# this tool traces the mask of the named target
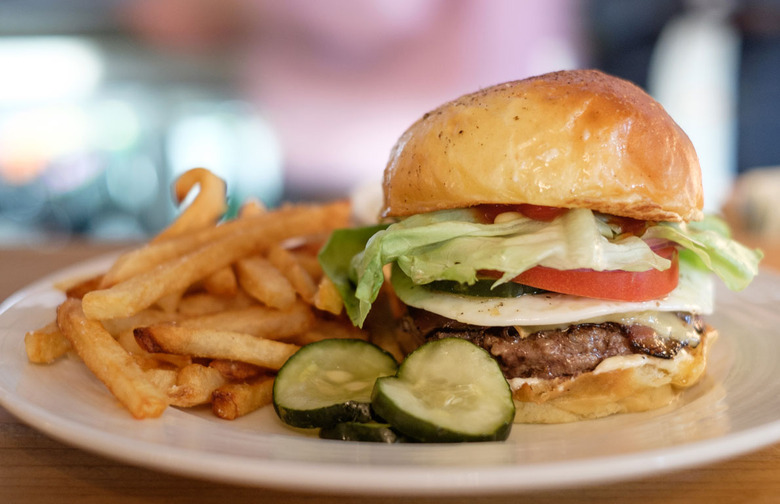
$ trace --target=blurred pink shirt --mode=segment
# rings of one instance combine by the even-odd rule
[[[420,116],[445,101],[486,86],[550,71],[578,67],[582,53],[576,0],[439,0],[417,1],[391,0],[288,0],[276,2],[257,1],[254,5],[258,22],[247,46],[244,92],[268,115],[280,138],[285,158],[287,184],[292,193],[342,193],[357,185],[380,179],[390,150],[403,131]]]

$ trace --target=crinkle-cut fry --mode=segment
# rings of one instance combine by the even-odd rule
[[[243,309],[226,311],[180,320],[177,326],[198,329],[204,329],[221,330],[251,334],[252,336],[275,340],[284,339],[304,332],[310,328],[314,322],[314,315],[307,305],[299,301],[287,310],[278,310],[259,305]]]
[[[336,315],[340,315],[344,309],[343,299],[335,286],[328,276],[323,275],[317,287],[313,300],[313,305],[318,309]]]
[[[215,415],[223,419],[232,420],[270,404],[273,398],[273,388],[274,378],[270,376],[264,376],[245,383],[232,383],[224,385],[213,392],[212,397],[212,410]]]
[[[288,278],[265,258],[256,255],[238,260],[235,265],[238,281],[244,291],[262,303],[270,307],[280,309],[288,309],[296,302],[296,292]]]
[[[184,173],[178,177],[174,184],[174,192],[177,203],[182,203],[193,188],[197,185],[200,190],[190,205],[183,210],[171,225],[157,235],[151,242],[160,241],[198,229],[214,225],[225,213],[227,209],[226,192],[226,185],[224,181],[208,170],[203,168],[194,168]]]
[[[44,327],[27,332],[24,339],[26,353],[29,361],[38,364],[49,364],[60,358],[73,348],[69,341],[61,332],[55,321],[48,324]]]
[[[257,304],[256,300],[247,295],[243,290],[239,289],[234,296],[223,296],[202,292],[189,294],[181,299],[178,308],[178,313],[185,316],[195,316],[206,315],[224,311],[236,310],[250,307]]]
[[[277,244],[273,244],[268,251],[268,260],[280,271],[287,277],[290,283],[301,298],[308,303],[312,303],[316,290],[316,285],[311,277],[308,273],[297,261],[294,255],[288,250]]]
[[[210,403],[214,390],[228,382],[224,376],[216,369],[199,364],[194,363],[179,370],[176,379],[175,385],[169,389],[168,394],[171,405],[179,407],[192,407],[197,405]]]
[[[218,270],[205,278],[202,283],[203,289],[208,293],[220,296],[234,296],[238,291],[238,282],[234,271],[229,265]]]
[[[277,371],[300,347],[296,345],[253,336],[249,334],[228,331],[207,329],[195,329],[171,325],[160,325],[134,329],[134,334],[140,346],[150,353],[158,352],[180,354],[213,359],[225,359],[246,362]]]
[[[70,297],[58,307],[57,322],[62,333],[71,343],[77,353],[85,364],[92,372],[130,412],[137,419],[159,417],[168,405],[167,398],[158,387],[149,380],[130,354],[127,353],[98,321],[87,319],[83,314],[81,301]]]
[[[86,315],[93,319],[103,319],[130,316],[150,306],[164,295],[182,290],[205,277],[243,257],[292,236],[311,232],[316,229],[330,228],[339,221],[333,218],[334,210],[338,213],[340,209],[337,204],[309,207],[296,207],[283,218],[280,212],[269,212],[255,218],[240,219],[232,222],[254,224],[239,233],[230,234],[212,243],[203,246],[183,256],[169,260],[146,272],[130,278],[109,288],[88,292],[83,299],[83,308]]]

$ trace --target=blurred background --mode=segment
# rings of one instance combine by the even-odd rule
[[[780,186],[775,168],[780,163],[780,0],[545,0],[285,0],[0,0],[0,245],[34,244],[75,236],[92,240],[136,240],[158,231],[176,215],[170,193],[171,182],[184,170],[202,165],[226,179],[233,205],[252,195],[272,207],[285,200],[325,199],[347,195],[356,187],[379,180],[392,145],[407,126],[440,103],[485,86],[559,69],[598,68],[637,83],[657,98],[688,133],[698,150],[704,172],[707,211],[734,211],[758,232],[780,233],[775,202]]]

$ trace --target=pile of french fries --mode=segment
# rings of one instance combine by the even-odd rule
[[[57,308],[56,321],[25,334],[25,346],[29,362],[48,365],[69,354],[77,356],[135,418],[156,418],[168,407],[209,407],[219,418],[234,419],[271,403],[274,374],[302,345],[326,338],[369,338],[367,333],[351,325],[343,314],[341,298],[317,262],[316,255],[331,230],[349,225],[350,206],[346,201],[314,205],[286,205],[271,212],[255,201],[244,202],[236,219],[221,221],[227,209],[225,182],[207,170],[200,168],[188,171],[175,181],[174,194],[180,206],[196,187],[197,194],[172,224],[145,245],[120,255],[108,270],[92,278],[80,279],[63,288],[67,299]]]

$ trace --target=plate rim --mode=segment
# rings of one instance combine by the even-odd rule
[[[25,400],[22,395],[6,389],[0,380],[0,405],[27,425],[67,445],[114,460],[167,473],[211,481],[296,491],[370,495],[484,495],[500,493],[535,491],[615,482],[642,476],[651,476],[681,469],[687,469],[728,459],[780,442],[780,415],[772,422],[715,437],[649,450],[581,459],[530,464],[508,464],[465,466],[368,466],[340,464],[325,467],[321,464],[289,460],[253,459],[248,465],[246,456],[208,453],[211,463],[198,465],[191,462],[200,451],[135,439],[128,444],[128,439],[109,431],[88,431],[89,427]],[[46,275],[16,291],[0,303],[0,317],[40,290],[52,290],[56,281],[79,274],[95,273],[121,252],[112,252],[81,261]],[[347,470],[355,476],[353,485],[345,487],[341,478],[332,477]],[[773,271],[762,270],[761,275],[780,285],[780,276]],[[293,476],[297,472],[318,473],[319,477],[312,480]],[[390,476],[379,480],[368,478],[378,471]],[[0,326],[0,341],[12,337]],[[104,442],[94,443],[96,433]],[[520,470],[524,471],[523,478],[515,478]],[[404,480],[404,488],[399,487],[398,480]],[[159,457],[161,448],[168,453]],[[156,452],[156,456],[149,458],[149,452]]]

